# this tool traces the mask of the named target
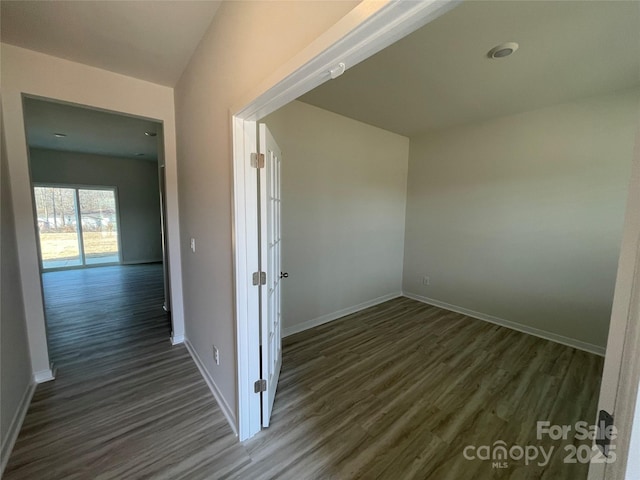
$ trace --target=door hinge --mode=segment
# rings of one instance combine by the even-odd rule
[[[266,272],[254,272],[252,276],[252,282],[254,286],[262,285],[266,285]]]
[[[251,156],[251,166],[254,168],[264,168],[265,164],[265,155],[261,153],[252,153]]]
[[[257,380],[254,384],[254,392],[257,393],[265,392],[267,389],[267,381],[264,379],[259,379],[261,380]]]

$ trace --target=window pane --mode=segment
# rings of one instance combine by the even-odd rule
[[[86,264],[111,263],[119,263],[118,236],[118,230],[115,197],[115,192],[111,190],[99,190],[79,189],[80,215],[82,227],[85,259]]]
[[[43,269],[82,265],[79,248],[75,207],[75,189],[44,187],[34,187],[34,193],[37,213],[40,242],[42,258]]]

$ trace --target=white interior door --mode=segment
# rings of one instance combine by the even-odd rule
[[[265,282],[261,287],[260,301],[261,353],[261,378],[266,381],[266,386],[262,390],[262,427],[268,427],[275,397],[282,361],[281,334],[281,198],[280,179],[281,151],[265,124],[259,124],[259,151],[264,157],[264,167],[259,169],[260,173],[259,191],[260,207],[260,269],[266,276]]]
[[[612,443],[616,448],[616,461],[609,463],[590,463],[588,480],[617,479],[640,479],[636,472],[640,472],[640,456],[638,450],[634,451],[634,441],[640,441],[640,408],[636,409],[640,402],[640,191],[637,187],[640,183],[640,142],[637,142],[635,156],[632,166],[631,179],[618,267],[609,332],[598,407],[599,412],[603,410],[613,415],[618,434]]]

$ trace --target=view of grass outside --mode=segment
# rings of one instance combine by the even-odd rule
[[[39,187],[34,187],[43,268],[53,268],[79,266],[85,264],[108,263],[119,262],[119,255],[115,191],[110,189],[80,189],[57,187]],[[80,250],[78,222],[81,226],[83,251]]]
[[[79,257],[77,232],[64,232],[56,233],[48,232],[40,234],[42,255],[43,260],[61,260]],[[94,257],[118,255],[117,234],[114,232],[105,234],[101,232],[83,232],[83,238],[85,255]]]

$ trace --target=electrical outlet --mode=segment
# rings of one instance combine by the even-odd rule
[[[219,355],[219,351],[217,347],[214,344],[213,346],[213,357],[216,364],[217,365],[221,364],[220,363]]]
[[[191,238],[190,241],[190,247],[193,253],[195,253],[196,249],[195,240],[195,238]]]
[[[429,286],[430,284],[430,277],[428,276],[423,276],[422,279],[422,284],[426,286]]]

